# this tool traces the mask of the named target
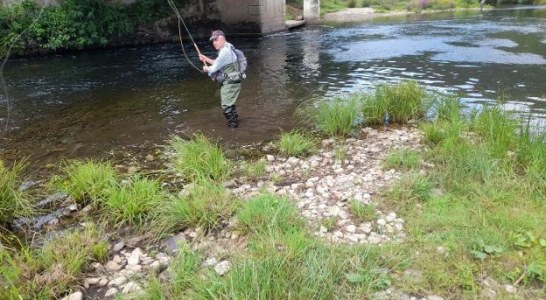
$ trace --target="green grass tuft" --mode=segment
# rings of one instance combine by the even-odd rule
[[[348,97],[339,97],[329,101],[324,100],[319,103],[317,107],[313,108],[309,113],[313,116],[312,118],[315,125],[320,131],[332,136],[340,135],[345,136],[351,134],[354,128],[359,122],[361,114],[359,110],[360,101],[359,100],[360,94],[355,94]]]
[[[207,180],[222,181],[229,177],[231,170],[231,163],[225,157],[221,149],[216,145],[212,143],[202,134],[196,134],[193,140],[184,140],[178,137],[173,138],[170,143],[171,147],[175,154],[173,160],[175,170],[179,172],[188,179],[192,181],[202,181]]]
[[[160,209],[159,218],[168,231],[181,230],[190,227],[200,227],[208,231],[219,227],[222,221],[227,221],[235,212],[239,206],[239,201],[222,186],[218,184],[208,181],[204,181],[188,188],[186,195],[181,197],[173,197],[170,202]]]
[[[112,166],[106,162],[96,162],[89,160],[85,161],[73,161],[66,164],[62,169],[66,176],[60,179],[56,178],[50,183],[55,188],[64,191],[78,201],[82,201],[91,200],[96,203],[104,200],[117,186],[117,175]]]
[[[376,217],[376,210],[375,205],[369,204],[368,205],[356,200],[351,200],[349,208],[351,213],[355,218],[357,222],[358,223],[375,221]]]
[[[158,206],[162,205],[162,201],[167,197],[162,190],[160,184],[157,180],[151,180],[136,176],[129,183],[118,188],[112,191],[108,197],[106,197],[102,206],[102,214],[108,219],[118,223],[126,223],[134,225],[142,225],[152,217],[154,212]]]
[[[247,233],[266,234],[272,233],[275,234],[283,234],[288,232],[302,230],[303,222],[296,207],[287,199],[269,194],[262,194],[253,198],[246,202],[237,214],[237,218],[242,231]]]
[[[424,89],[418,83],[411,81],[406,81],[393,86],[382,85],[378,86],[373,94],[365,96],[363,101],[362,110],[364,117],[364,122],[369,125],[383,125],[387,112],[391,123],[406,123],[410,120],[420,120],[424,118],[430,104]]]
[[[282,153],[289,156],[297,156],[306,154],[311,152],[313,147],[314,147],[314,143],[312,139],[301,133],[297,132],[291,132],[289,133],[283,133],[277,144],[278,149]]]
[[[0,226],[9,223],[15,218],[23,216],[28,216],[32,214],[32,207],[29,198],[25,192],[19,191],[20,181],[19,177],[25,166],[26,165],[22,162],[15,163],[9,170],[4,164],[0,159]]]
[[[420,154],[416,150],[408,149],[404,149],[400,150],[396,150],[388,154],[388,155],[383,162],[383,169],[389,170],[395,168],[393,169],[409,170],[418,168],[420,164],[421,158]]]

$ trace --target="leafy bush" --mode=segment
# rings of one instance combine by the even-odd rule
[[[132,33],[139,26],[168,15],[170,9],[166,1],[156,0],[140,0],[128,5],[123,5],[118,1],[96,0],[61,0],[57,6],[46,6],[40,17],[41,8],[34,1],[25,0],[18,4],[13,4],[6,7],[0,6],[0,57],[6,56],[8,48],[21,33],[26,32],[14,45],[15,53],[22,53],[25,48],[40,48],[53,50],[74,48],[79,49],[90,46],[104,46],[113,39]]]

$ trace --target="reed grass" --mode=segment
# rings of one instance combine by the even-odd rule
[[[392,169],[409,170],[418,168],[420,164],[421,158],[420,154],[416,150],[408,149],[401,149],[390,152],[384,160],[382,164],[383,169],[387,170]]]
[[[330,101],[324,100],[319,102],[309,113],[311,114],[314,124],[318,130],[330,136],[334,136],[338,135],[342,136],[346,136],[352,133],[353,129],[358,125],[361,120],[361,114],[359,110],[360,100],[361,95],[357,93],[346,97],[337,97]]]

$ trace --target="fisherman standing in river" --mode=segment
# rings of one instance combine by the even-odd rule
[[[213,47],[218,51],[218,55],[216,59],[212,59],[204,55],[200,54],[199,59],[206,64],[202,69],[214,80],[219,82],[221,86],[220,94],[221,98],[221,106],[229,128],[238,128],[238,113],[237,115],[235,104],[241,90],[241,77],[240,68],[234,46],[226,41],[225,34],[220,30],[213,31],[209,40],[213,42]]]

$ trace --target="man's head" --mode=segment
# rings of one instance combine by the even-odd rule
[[[226,41],[224,32],[220,30],[216,30],[214,31],[213,31],[209,40],[212,41],[214,48],[218,50],[219,49],[223,47]]]

